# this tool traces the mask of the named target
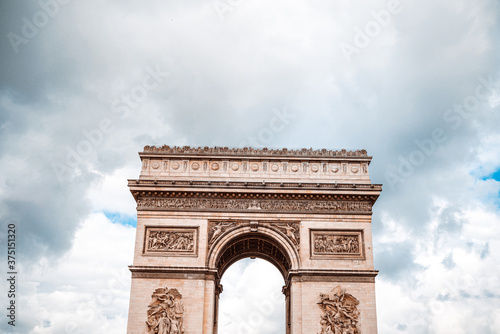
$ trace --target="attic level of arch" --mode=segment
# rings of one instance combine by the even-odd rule
[[[303,157],[249,156],[245,157],[231,156],[224,157],[216,155],[209,156],[158,154],[141,153],[142,166],[140,179],[189,181],[194,180],[202,181],[208,179],[215,181],[236,181],[249,182],[261,179],[265,182],[275,182],[279,180],[282,183],[292,182],[309,183],[339,183],[370,184],[368,168],[372,157],[357,156],[329,157]]]

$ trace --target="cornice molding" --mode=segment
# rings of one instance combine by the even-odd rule
[[[374,282],[375,278],[378,274],[379,270],[341,270],[302,269],[300,270],[290,270],[285,281],[299,281],[303,282],[312,281],[334,281],[338,282],[342,281],[359,282]],[[175,267],[153,266],[128,266],[131,272],[133,277],[142,278],[179,278],[183,277],[193,279],[193,278],[215,280],[218,276],[218,272],[215,268],[201,267]]]
[[[288,275],[287,279],[293,282],[358,282],[373,283],[375,282],[375,278],[378,274],[378,270],[319,270],[321,269],[311,270],[304,269],[296,271],[291,271]]]
[[[379,192],[383,189],[381,184],[330,183],[298,182],[270,182],[266,181],[256,182],[230,181],[209,181],[203,180],[199,181],[185,180],[167,180],[145,179],[128,179],[128,186],[132,188],[139,187],[150,187],[189,188],[223,188],[228,190],[232,188],[243,189],[292,189],[305,190],[309,189],[322,190],[333,190],[366,191],[375,191]]]
[[[129,269],[132,273],[132,278],[144,278],[163,279],[167,278],[174,279],[193,279],[210,280],[214,280],[218,278],[217,270],[210,269],[203,267],[176,267],[154,266],[129,266]]]
[[[247,192],[231,192],[221,191],[217,192],[197,191],[163,191],[159,190],[155,191],[150,191],[132,190],[132,194],[136,199],[149,197],[160,198],[214,198],[237,199],[272,199],[295,200],[326,200],[349,201],[369,201],[374,202],[378,197],[378,195],[367,195],[361,194],[357,195],[343,194],[325,194],[303,193],[279,193],[275,192],[269,193]]]

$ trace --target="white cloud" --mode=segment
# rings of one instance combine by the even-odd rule
[[[385,333],[396,333],[401,330],[410,333],[449,333],[452,329],[454,333],[469,333],[473,332],[494,333],[489,326],[495,318],[500,305],[500,298],[497,287],[499,283],[500,269],[496,255],[500,246],[500,218],[479,205],[474,209],[463,213],[464,224],[463,231],[458,234],[438,234],[438,225],[431,226],[426,233],[413,240],[416,250],[415,263],[422,265],[423,269],[418,272],[407,271],[406,276],[415,280],[414,284],[388,282],[383,276],[377,280],[377,301],[379,316],[379,329]],[[453,266],[445,265],[444,260],[450,253]],[[434,247],[430,241],[436,238],[440,239]]]
[[[54,333],[125,333],[130,291],[130,273],[127,266],[132,263],[135,229],[112,223],[101,214],[92,214],[76,233],[73,245],[67,253],[56,261],[40,260],[36,265],[21,269],[20,297],[20,327],[31,334]]]
[[[137,179],[140,171],[140,162],[136,168],[124,168],[115,170],[113,174],[104,176],[100,181],[95,183],[88,191],[88,197],[92,205],[93,210],[96,211],[115,212],[127,215],[134,216],[136,213],[135,206],[135,201],[128,188],[127,183],[127,179]]]
[[[244,333],[250,334],[265,333],[283,333],[285,329],[285,298],[281,291],[284,284],[283,277],[276,267],[268,262],[260,259],[251,260],[247,259],[236,262],[224,273],[221,281],[224,290],[220,299],[219,326],[219,333],[223,334]]]
[[[89,332],[108,332],[125,326],[128,289],[122,287],[106,306],[97,299],[103,282],[113,277],[109,269],[126,266],[132,260],[118,259],[133,248],[133,229],[107,222],[99,211],[133,215],[135,204],[126,186],[126,178],[137,178],[140,162],[137,153],[145,145],[235,146],[260,133],[274,115],[272,110],[286,108],[295,117],[265,145],[272,147],[365,148],[374,158],[370,168],[372,182],[386,184],[373,214],[375,263],[381,271],[377,284],[380,332],[437,333],[457,325],[456,332],[499,332],[498,297],[495,288],[498,265],[499,181],[482,179],[499,169],[499,44],[497,1],[492,0],[400,1],[402,10],[347,62],[340,48],[341,42],[354,43],[357,32],[375,19],[372,13],[387,9],[388,1],[338,1],[323,3],[298,0],[226,2],[232,6],[221,19],[212,1],[175,2],[151,1],[147,4],[136,2],[72,2],[60,7],[58,14],[15,52],[8,38],[0,39],[0,170],[0,220],[17,222],[23,242],[19,246],[25,273],[22,296],[33,319],[22,318],[24,332],[59,332],[75,316],[75,305],[95,305],[95,319],[81,326]],[[5,37],[9,32],[22,33],[23,17],[30,19],[40,10],[40,2],[0,1],[0,33]],[[408,159],[422,150],[417,143],[429,139],[436,128],[443,129],[446,138],[397,183],[391,186],[386,173],[401,168],[401,159]],[[148,75],[150,66],[169,73],[144,99],[128,107],[128,115],[112,107],[115,100],[123,103]],[[69,165],[67,156],[87,145],[86,131],[99,130],[101,121],[108,119],[113,128]],[[487,97],[469,111],[464,105],[475,96],[480,77],[493,81],[484,91]],[[96,220],[106,230],[110,248],[101,249],[103,235],[94,234]],[[436,300],[447,308],[440,316],[433,313],[428,304]],[[227,281],[222,297],[240,303],[227,296],[238,277]],[[246,300],[252,297],[243,284],[235,291]],[[451,291],[448,300],[437,300],[444,288]],[[52,169],[55,162],[63,165],[63,177]],[[398,304],[398,312],[390,313],[392,303]],[[454,115],[455,121],[446,120],[446,115]],[[456,277],[468,278],[455,284]]]

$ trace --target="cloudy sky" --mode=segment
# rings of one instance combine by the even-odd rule
[[[381,271],[376,281],[379,333],[500,333],[500,3],[494,0],[386,1],[225,0],[155,1],[1,0],[0,11],[0,252],[7,253],[7,224],[16,224],[18,284],[16,328],[7,325],[3,313],[0,331],[23,333],[125,333],[131,277],[126,265],[131,265],[135,232],[135,204],[126,186],[126,179],[139,177],[140,162],[137,152],[147,145],[235,146],[348,149],[366,149],[373,158],[370,170],[373,183],[384,183],[384,192],[375,206],[373,219],[375,266]],[[266,262],[248,260],[236,264],[225,274],[220,333],[283,333],[282,301],[271,293],[284,284],[278,272]],[[256,279],[273,310],[262,313],[262,298],[248,290],[247,277]],[[7,308],[6,280],[2,278],[1,309]],[[245,304],[240,313],[229,314],[229,309]],[[264,314],[270,317],[248,319],[247,314]],[[5,254],[0,263],[5,276],[7,269]]]

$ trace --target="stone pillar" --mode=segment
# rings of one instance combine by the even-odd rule
[[[223,287],[220,283],[220,280],[216,280],[215,284],[216,286],[214,300],[214,311],[213,324],[214,330],[213,328],[213,333],[216,334],[218,333],[218,323],[219,305],[220,295],[223,291]]]
[[[291,334],[291,319],[290,312],[291,308],[290,291],[290,284],[291,283],[287,282],[287,285],[283,286],[282,291],[285,296],[285,305],[286,309],[285,313],[286,317],[286,334]]]

